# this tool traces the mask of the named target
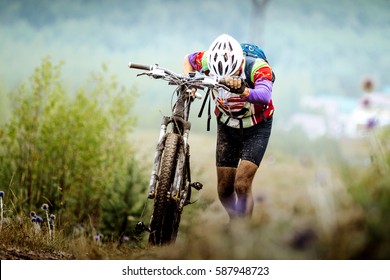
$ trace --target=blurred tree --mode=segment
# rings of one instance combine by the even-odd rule
[[[256,43],[259,44],[262,42],[263,38],[263,30],[264,32],[266,22],[265,17],[266,8],[270,1],[268,0],[252,0],[251,2],[252,9],[251,7],[250,22],[250,29],[249,38],[250,42]]]

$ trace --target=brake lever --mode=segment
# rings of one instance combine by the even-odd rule
[[[207,86],[211,86],[215,88],[222,88],[227,91],[230,91],[230,88],[225,84],[223,83],[225,82],[223,78],[222,79],[206,78],[205,78],[203,82],[204,85]]]
[[[218,89],[219,88],[223,88],[225,90],[230,92],[230,88],[226,85],[226,82],[224,78],[221,78],[217,80]]]
[[[221,88],[229,92],[230,92],[230,88],[228,86],[221,84],[217,84],[219,85],[215,87],[220,88]]]

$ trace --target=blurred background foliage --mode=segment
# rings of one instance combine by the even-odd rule
[[[219,0],[142,1],[130,0],[96,1],[0,0],[0,60],[4,63],[0,70],[0,83],[10,89],[24,81],[44,56],[49,55],[56,59],[66,61],[62,73],[67,84],[77,88],[88,76],[92,69],[98,69],[103,62],[115,70],[119,83],[128,84],[136,82],[135,73],[127,69],[127,61],[149,64],[157,63],[178,72],[182,72],[182,59],[187,53],[206,49],[215,37],[222,33],[229,33],[241,41],[252,41],[262,46],[277,77],[274,89],[274,96],[278,117],[275,121],[279,126],[288,121],[292,113],[301,110],[299,100],[307,96],[330,95],[359,97],[361,93],[361,80],[367,76],[373,78],[377,89],[381,91],[390,85],[388,73],[390,38],[384,35],[390,33],[389,11],[390,5],[388,0],[332,0],[324,2],[304,0],[291,1],[285,0],[249,1],[225,0],[222,6]],[[149,83],[138,80],[142,85],[142,91],[138,103],[148,104],[151,116],[156,117],[170,109],[168,102],[170,90],[158,83]],[[150,118],[142,118],[138,124],[144,128],[156,127]],[[9,116],[5,99],[0,111],[1,120]],[[254,9],[253,2],[267,2],[259,9]],[[194,119],[194,127],[203,128],[204,124]],[[142,106],[136,106],[136,112],[142,112]]]
[[[357,257],[365,259],[390,259],[390,223],[387,222],[389,218],[390,210],[390,126],[368,136],[371,164],[363,168],[362,167],[350,166],[344,169],[343,178],[353,198],[364,214],[364,220],[360,225],[364,233],[365,239],[365,244]]]
[[[62,63],[54,64],[50,58],[45,58],[40,66],[36,68],[31,78],[12,94],[11,102],[13,113],[9,121],[1,127],[0,142],[0,186],[7,186],[6,191],[13,206],[13,210],[16,215],[25,216],[31,211],[38,210],[43,203],[48,203],[52,212],[57,213],[59,223],[69,230],[77,224],[90,224],[98,230],[112,234],[124,234],[127,229],[128,216],[140,210],[135,208],[138,195],[144,182],[142,171],[135,161],[134,156],[128,137],[135,124],[135,117],[132,112],[137,93],[134,88],[128,89],[119,85],[115,76],[109,74],[107,67],[103,66],[100,72],[94,73],[89,81],[75,92],[69,92],[64,86],[60,72]]]

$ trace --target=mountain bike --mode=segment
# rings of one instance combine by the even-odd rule
[[[144,70],[138,76],[146,75],[154,79],[161,79],[176,87],[173,93],[175,100],[172,107],[172,112],[171,116],[165,116],[162,118],[159,136],[153,163],[147,197],[154,200],[153,209],[148,227],[141,221],[137,223],[136,228],[138,232],[149,231],[149,244],[158,246],[169,244],[175,242],[178,232],[181,216],[184,206],[191,204],[191,195],[192,189],[201,190],[203,186],[200,182],[192,182],[190,166],[190,147],[188,142],[191,125],[189,119],[191,104],[196,99],[201,99],[202,97],[198,90],[207,90],[207,97],[211,90],[220,88],[229,89],[223,84],[223,80],[219,81],[208,76],[192,73],[187,75],[177,74],[172,71],[157,65],[146,65],[129,63],[129,68]],[[192,90],[195,87],[196,91]]]

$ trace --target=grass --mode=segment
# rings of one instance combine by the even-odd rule
[[[55,226],[57,230],[55,240],[50,240],[47,230],[43,230],[39,235],[34,234],[28,219],[20,225],[15,221],[3,225],[0,237],[2,247],[41,252],[43,258],[55,257],[69,259],[363,259],[386,259],[390,258],[389,239],[386,235],[387,225],[383,222],[389,213],[388,201],[389,187],[388,173],[381,174],[386,167],[389,149],[388,137],[383,139],[379,164],[386,165],[379,168],[373,163],[367,165],[366,159],[376,155],[366,140],[344,140],[337,143],[342,152],[340,156],[346,160],[341,163],[333,161],[322,153],[314,151],[310,154],[299,152],[287,153],[275,146],[270,147],[254,180],[253,191],[255,202],[254,214],[250,221],[239,221],[229,224],[227,215],[217,199],[214,160],[214,135],[193,133],[191,137],[192,149],[193,179],[204,183],[204,189],[194,195],[193,200],[198,200],[194,204],[185,208],[176,244],[160,248],[148,247],[147,236],[131,236],[130,241],[120,244],[109,236],[104,237],[104,242],[98,242],[93,238],[96,233],[91,225],[84,225],[83,230],[76,230],[71,234],[61,233],[61,224]],[[153,132],[137,132],[138,137],[133,143],[141,164],[149,169],[153,155],[157,137]],[[143,219],[147,223],[150,212],[150,207]],[[137,222],[137,217],[133,217],[133,223]]]

